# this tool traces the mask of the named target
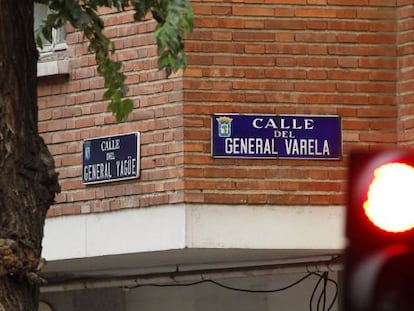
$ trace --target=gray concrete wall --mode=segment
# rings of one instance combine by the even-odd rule
[[[168,310],[181,311],[302,311],[308,311],[311,295],[318,280],[317,276],[311,276],[299,284],[287,290],[273,293],[249,293],[224,289],[213,284],[207,283],[185,287],[144,287],[128,290],[117,288],[74,291],[42,294],[41,298],[49,303],[55,311],[164,311]],[[231,279],[221,279],[220,283],[239,288],[254,289],[263,289],[267,290],[281,288],[302,278],[306,274],[280,274],[278,275]],[[330,283],[327,289],[327,306],[331,302],[334,295],[333,287]],[[323,281],[317,292],[313,302],[315,311]],[[332,311],[337,311],[337,302]],[[337,278],[332,272],[330,278]]]

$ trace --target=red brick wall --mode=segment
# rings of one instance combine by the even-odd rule
[[[283,204],[343,204],[346,156],[351,148],[394,144],[398,136],[395,130],[397,117],[396,98],[397,64],[396,33],[397,29],[395,1],[309,0],[283,0],[276,1],[254,0],[250,1],[193,1],[196,15],[196,31],[191,35],[187,47],[191,65],[184,75],[186,165],[185,176],[186,198],[187,202]],[[344,161],[261,160],[212,159],[209,154],[210,146],[210,115],[219,112],[294,114],[339,114],[343,119]]]
[[[398,70],[399,80],[398,85],[399,122],[398,127],[399,141],[405,145],[411,145],[414,141],[414,22],[413,24],[414,9],[412,1],[399,1],[401,6],[398,11],[399,21],[398,28],[399,32],[398,39],[398,51],[399,55]]]
[[[69,79],[43,79],[39,86],[39,126],[56,160],[63,189],[49,215],[89,212],[181,202],[194,203],[302,205],[331,205],[344,203],[347,153],[354,147],[368,148],[378,145],[393,145],[399,140],[409,144],[413,126],[412,118],[406,115],[412,108],[412,59],[411,55],[412,3],[401,3],[398,8],[393,0],[278,0],[216,1],[192,1],[195,17],[195,30],[188,38],[186,47],[189,59],[189,66],[183,77],[177,76],[167,80],[156,68],[156,51],[151,34],[155,23],[132,24],[132,12],[116,14],[103,11],[108,27],[107,32],[113,38],[118,49],[117,56],[124,64],[136,108],[126,123],[118,125],[106,110],[107,103],[102,101],[103,86],[102,79],[96,75],[93,56],[89,54],[80,33],[69,32],[68,39],[72,70]],[[338,161],[304,160],[213,159],[210,154],[210,126],[212,113],[337,114],[342,117],[344,158]],[[141,130],[142,138],[141,178],[133,181],[85,187],[81,182],[81,146],[84,138]]]
[[[106,111],[108,103],[101,99],[104,91],[102,78],[96,74],[94,58],[89,52],[81,34],[69,29],[67,39],[71,70],[69,78],[49,78],[39,80],[39,127],[55,159],[59,174],[62,192],[57,198],[57,204],[50,210],[49,215],[54,216],[76,213],[85,213],[170,203],[182,202],[183,147],[182,82],[179,76],[165,80],[165,74],[159,71],[157,65],[157,53],[152,35],[155,25],[151,20],[138,24],[133,23],[132,11],[116,14],[110,11],[102,11],[107,27],[107,34],[113,39],[118,50],[116,57],[123,61],[131,96],[135,103],[136,108],[125,123],[116,124],[113,116]],[[132,181],[86,186],[82,185],[82,143],[83,139],[136,131],[141,132],[141,177]]]

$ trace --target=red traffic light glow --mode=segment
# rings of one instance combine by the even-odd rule
[[[401,162],[393,162],[384,164],[375,169],[373,179],[369,186],[366,200],[363,206],[365,213],[372,223],[382,230],[395,233],[408,231],[414,228],[414,167]]]

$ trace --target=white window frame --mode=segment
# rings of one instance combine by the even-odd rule
[[[41,54],[50,53],[61,51],[67,49],[67,45],[65,39],[66,35],[64,27],[57,29],[52,29],[52,41],[51,43],[46,40],[45,41],[42,49],[38,48]],[[34,26],[36,31],[40,24],[50,11],[47,4],[37,3],[35,1],[34,6],[35,6],[34,11],[34,17],[35,21]],[[38,12],[42,13],[41,16],[37,14]]]

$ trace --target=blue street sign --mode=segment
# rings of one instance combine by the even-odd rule
[[[139,177],[140,167],[140,132],[109,136],[96,138],[84,141],[83,146],[83,163],[82,172],[84,184],[92,184],[115,181],[130,179]]]
[[[278,158],[301,159],[340,159],[342,155],[342,135],[341,120],[339,116],[292,115],[256,115],[230,114],[215,114],[212,118],[212,156],[228,158]]]

